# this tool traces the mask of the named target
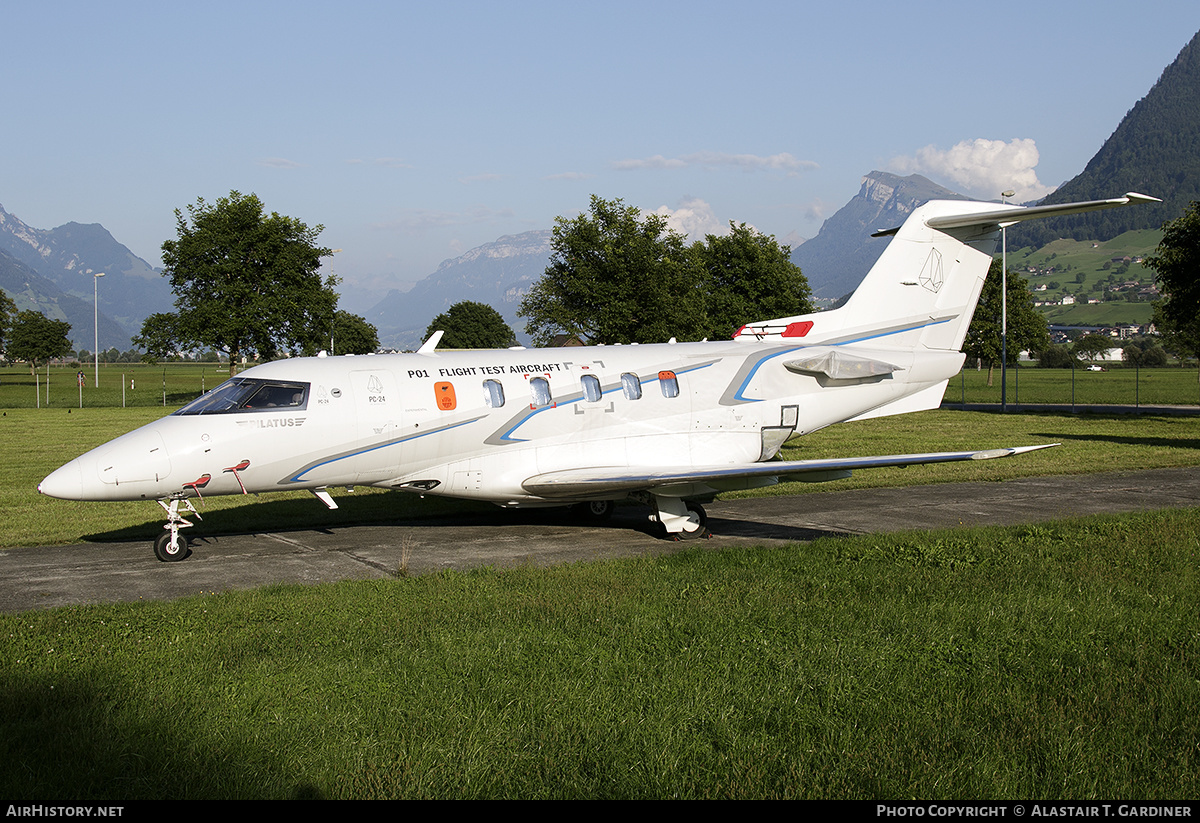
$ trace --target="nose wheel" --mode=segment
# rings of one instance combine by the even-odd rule
[[[188,555],[187,539],[177,533],[173,535],[169,531],[165,531],[155,539],[154,548],[156,557],[162,562],[172,562],[180,560]]]
[[[189,511],[193,513],[199,518],[200,514],[188,500],[175,498],[169,501],[161,500],[157,501],[167,514],[168,520],[163,532],[157,537],[154,543],[155,556],[162,562],[175,562],[183,559],[189,554],[188,541],[179,531],[184,528],[192,527],[194,524],[180,515],[178,511],[180,502],[184,504]]]

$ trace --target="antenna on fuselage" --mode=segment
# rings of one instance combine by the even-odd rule
[[[444,330],[436,330],[421,346],[416,353],[425,354],[434,353],[444,333]]]

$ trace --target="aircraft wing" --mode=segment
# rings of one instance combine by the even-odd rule
[[[1060,445],[1054,444],[973,451],[782,461],[734,465],[671,467],[605,467],[560,470],[534,475],[522,483],[523,487],[532,494],[551,499],[597,498],[607,494],[623,495],[631,492],[652,490],[669,496],[670,487],[680,487],[681,497],[693,493],[695,485],[710,485],[716,491],[724,487],[733,488],[736,481],[754,478],[779,478],[791,480],[833,479],[848,476],[851,470],[858,469],[1002,458]]]

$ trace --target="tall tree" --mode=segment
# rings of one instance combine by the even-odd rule
[[[17,313],[15,304],[11,298],[2,290],[0,290],[0,356],[6,353],[6,345],[11,327]]]
[[[744,323],[811,312],[810,289],[799,268],[790,262],[788,248],[749,227],[732,223],[729,236],[710,235],[689,247],[684,236],[667,228],[667,218],[593,196],[589,213],[572,219],[556,218],[550,267],[521,304],[520,314],[531,319],[526,327],[537,343],[546,343],[558,332],[576,335],[593,343],[650,343],[676,339],[727,338]]]
[[[133,344],[144,352],[141,360],[151,363],[167,359],[179,352],[183,348],[178,330],[180,324],[178,315],[170,313],[155,313],[148,316],[143,323],[141,332],[132,339]]]
[[[1091,333],[1084,335],[1074,342],[1071,347],[1072,354],[1078,359],[1092,361],[1099,359],[1114,347],[1113,338]]]
[[[20,311],[13,323],[7,350],[7,354],[10,359],[24,361],[30,364],[31,372],[40,365],[58,357],[62,357],[73,351],[68,336],[71,326],[67,321],[52,320],[39,312],[30,310]]]
[[[1157,272],[1161,298],[1155,305],[1154,322],[1169,349],[1189,355],[1200,357],[1200,201],[1193,201],[1182,216],[1163,224],[1164,235],[1154,254],[1145,260],[1145,264]]]
[[[339,309],[335,315],[333,330],[332,353],[364,355],[373,353],[379,349],[379,341],[377,329],[362,317]]]
[[[704,273],[705,317],[704,326],[705,336],[711,338],[727,338],[748,323],[809,313],[813,311],[809,283],[800,270],[790,259],[790,248],[777,243],[772,236],[762,234],[744,224],[731,223],[729,235],[707,235],[704,241],[695,243],[691,249]]]
[[[243,355],[257,355],[268,360],[285,352],[317,351],[326,337],[336,309],[335,278],[321,279],[321,259],[333,251],[315,245],[323,226],[309,227],[296,219],[273,213],[267,215],[259,197],[232,192],[211,205],[201,198],[184,213],[176,209],[177,239],[162,243],[164,274],[170,277],[177,311],[171,337],[184,348],[210,347],[229,354],[232,372]],[[143,327],[142,339],[162,339],[162,328]]]
[[[592,196],[589,212],[570,219],[558,216],[552,236],[550,265],[521,303],[519,313],[529,319],[526,329],[538,344],[548,344],[556,334],[565,333],[603,344],[664,342],[672,336],[687,339],[702,336],[703,299],[699,269],[687,253],[684,236],[668,228],[664,215],[642,215],[638,208]]]
[[[1021,351],[1041,352],[1050,345],[1046,319],[1034,309],[1026,279],[1010,270],[1007,277],[1007,345],[1002,347],[1002,332],[1004,311],[1001,260],[997,257],[991,264],[974,314],[964,342],[963,351],[971,358],[978,358],[989,366],[987,386],[993,385],[994,367],[1001,362],[1002,348],[1006,348],[1008,366],[1015,364]]]
[[[472,301],[462,301],[451,306],[447,311],[440,314],[429,324],[425,333],[425,339],[440,329],[444,333],[439,345],[454,349],[504,348],[515,345],[517,341],[514,331],[504,320],[500,313],[489,305]]]

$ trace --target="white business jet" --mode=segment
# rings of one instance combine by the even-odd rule
[[[1031,208],[962,201],[932,201],[917,209],[900,227],[885,252],[843,308],[749,324],[729,341],[525,350],[437,351],[437,332],[414,354],[286,359],[250,368],[174,413],[88,452],[50,474],[37,488],[46,495],[73,500],[157,500],[168,520],[154,547],[159,560],[180,560],[189,553],[180,506],[195,514],[191,498],[306,488],[332,509],[331,487],[365,485],[425,494],[489,501],[507,507],[576,505],[583,514],[602,518],[617,501],[632,497],[648,504],[665,535],[681,540],[708,535],[702,503],[723,491],[770,485],[786,479],[820,481],[846,477],[853,469],[1006,457],[1046,446],[956,452],[792,461],[774,459],[785,441],[836,423],[938,408],[947,383],[963,366],[962,345],[1002,228],[1024,220],[1156,201],[1132,192],[1117,199]]]

